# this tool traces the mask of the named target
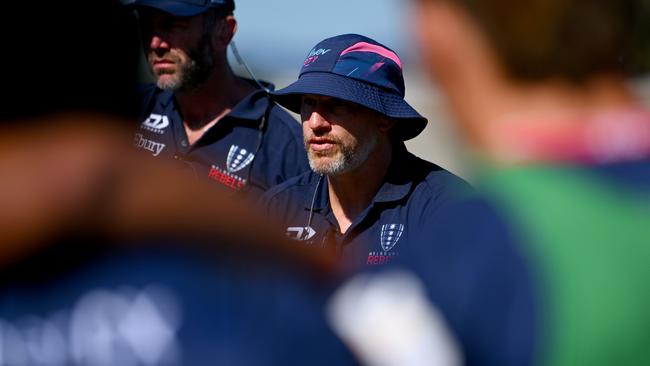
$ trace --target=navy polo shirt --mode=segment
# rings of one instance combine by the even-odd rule
[[[270,101],[265,91],[258,89],[244,98],[225,116],[213,126],[198,140],[190,147],[184,127],[181,113],[172,92],[158,89],[154,85],[150,85],[144,101],[143,120],[134,135],[134,145],[157,158],[174,159],[196,176],[211,180],[215,186],[227,192],[246,192],[254,196],[258,196],[271,187],[310,169],[304,148],[301,126],[285,111]]]
[[[305,173],[269,190],[263,197],[261,203],[270,217],[276,219],[288,236],[315,248],[325,248],[341,255],[344,262],[354,268],[387,264],[407,252],[422,238],[421,231],[445,213],[446,206],[462,199],[471,190],[466,182],[436,165],[421,159],[408,152],[403,144],[395,145],[394,155],[383,183],[370,204],[353,222],[345,233],[341,233],[329,203],[327,178],[312,172]]]

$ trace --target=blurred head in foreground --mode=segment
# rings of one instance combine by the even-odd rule
[[[539,311],[537,320],[541,337],[537,343],[537,360],[543,364],[637,364],[646,362],[650,357],[645,328],[650,320],[647,277],[650,254],[647,244],[650,237],[648,195],[650,191],[650,114],[628,86],[629,79],[643,72],[649,57],[649,2],[644,0],[465,0],[416,0],[416,31],[427,68],[435,78],[458,125],[471,144],[489,164],[481,185],[495,208],[497,217],[518,241],[535,273]],[[484,240],[501,240],[495,233],[484,236]],[[487,219],[468,215],[467,221]]]
[[[636,106],[636,100],[627,86],[627,79],[643,72],[650,61],[648,15],[648,4],[647,0],[603,1],[568,0],[520,1],[496,0],[463,1],[417,1],[417,33],[422,54],[429,70],[441,88],[457,121],[471,143],[490,155],[503,154],[502,138],[518,132],[508,131],[512,125],[524,119],[528,124],[564,125],[567,120],[583,120],[600,111],[627,110]],[[528,159],[528,151],[517,151],[500,158],[510,160]]]
[[[123,116],[132,116],[136,89],[136,76],[139,52],[135,19],[118,1],[89,2],[80,0],[71,0],[62,2],[40,1],[15,3],[16,8],[9,12],[3,12],[1,25],[5,54],[0,63],[5,72],[3,76],[3,107],[0,113],[0,120],[25,119],[35,116],[64,111],[88,111]]]

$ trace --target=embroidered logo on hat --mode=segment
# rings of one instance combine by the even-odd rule
[[[303,66],[308,66],[314,62],[319,58],[319,56],[323,55],[331,51],[331,49],[322,49],[323,48],[316,50],[317,49],[312,49],[309,54],[305,60],[303,64]]]

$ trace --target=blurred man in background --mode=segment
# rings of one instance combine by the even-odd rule
[[[420,0],[416,2],[417,33],[426,65],[437,82],[460,129],[485,163],[481,188],[490,196],[487,208],[465,216],[467,225],[477,222],[492,223],[481,240],[485,242],[518,242],[534,274],[536,300],[535,363],[555,365],[640,365],[650,361],[650,342],[646,334],[650,321],[650,289],[648,285],[650,254],[650,112],[642,105],[627,84],[630,77],[639,74],[648,58],[648,2],[643,0],[585,1],[581,0],[505,1]],[[487,363],[491,356],[478,356],[473,349],[465,349],[467,358],[477,364]],[[426,263],[419,264],[426,284]],[[515,315],[521,305],[509,309]]]
[[[278,184],[309,169],[301,141],[300,127],[291,116],[269,100],[265,89],[273,89],[272,85],[242,78],[233,73],[228,63],[227,49],[237,29],[237,23],[233,15],[235,5],[233,0],[179,0],[175,1],[137,0],[131,4],[138,12],[143,44],[155,83],[147,86],[143,92],[141,124],[135,136],[135,145],[155,157],[179,160],[191,168],[194,176],[205,177],[227,192],[247,192],[257,197],[271,186]]]

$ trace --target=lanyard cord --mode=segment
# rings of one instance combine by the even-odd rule
[[[268,102],[267,106],[258,126],[258,133],[257,144],[254,150],[253,155],[254,157],[247,171],[247,175],[246,180],[247,184],[246,187],[250,187],[251,181],[251,173],[258,153],[261,148],[263,140],[264,134],[264,129],[265,129],[273,106],[273,102],[267,92],[266,97]]]
[[[312,201],[310,206],[310,210],[307,224],[305,228],[308,229],[310,226],[312,221],[313,215],[313,211],[315,203],[316,196],[318,192],[319,188],[324,176],[323,174],[320,174],[319,179],[318,181],[312,197]]]

